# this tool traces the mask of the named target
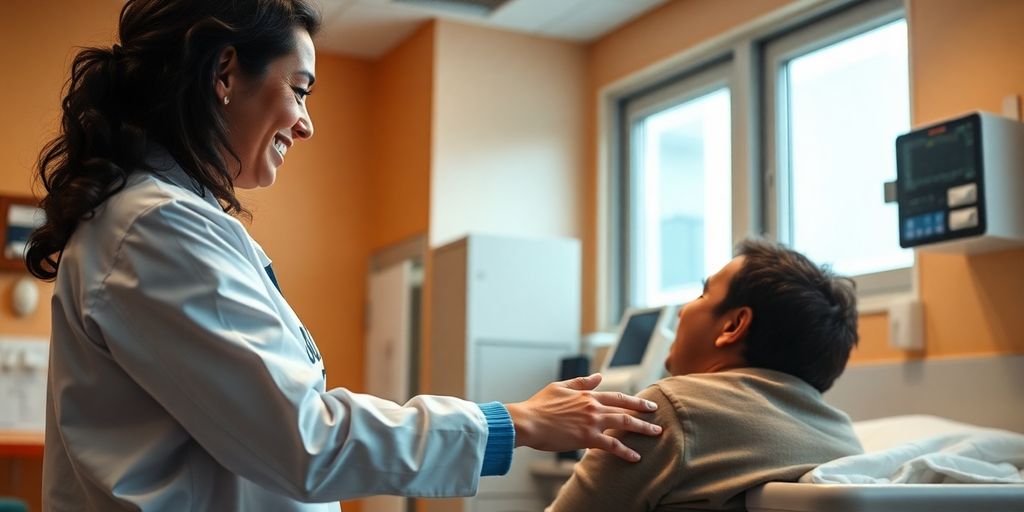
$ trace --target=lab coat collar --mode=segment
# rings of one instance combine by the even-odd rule
[[[189,176],[168,151],[161,145],[152,142],[147,149],[147,156],[144,163],[152,170],[152,175],[163,181],[193,192],[219,210],[223,211],[223,208],[211,192]],[[264,268],[271,265],[272,261],[260,245],[250,237],[251,242],[256,251],[258,259]]]
[[[152,142],[147,149],[147,155],[145,159],[145,165],[151,169],[154,176],[161,180],[194,193],[216,208],[223,210],[213,193],[204,187],[185,172],[183,168],[163,146]]]

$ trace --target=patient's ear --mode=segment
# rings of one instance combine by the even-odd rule
[[[746,306],[742,306],[731,310],[725,313],[725,322],[722,330],[715,341],[715,346],[718,348],[733,346],[744,341],[749,331],[752,321],[752,309]]]

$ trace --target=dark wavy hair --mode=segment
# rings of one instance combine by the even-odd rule
[[[800,378],[822,392],[826,391],[845,369],[851,350],[858,342],[855,284],[852,280],[834,275],[829,268],[817,266],[803,255],[773,242],[757,239],[747,239],[737,246],[736,255],[744,257],[744,263],[731,280],[726,297],[717,307],[715,313],[720,314],[737,307],[749,306],[754,314],[745,342],[744,358],[747,365],[781,371]]]
[[[39,202],[46,215],[45,223],[31,234],[25,258],[27,267],[34,276],[48,280],[55,279],[63,250],[80,221],[89,219],[106,199],[122,190],[130,173],[144,171],[147,147],[152,142],[163,145],[195,183],[212,192],[227,213],[249,215],[236,196],[224,153],[239,161],[227,138],[227,129],[214,88],[219,56],[226,47],[235,47],[242,72],[256,78],[263,77],[271,61],[294,50],[296,43],[294,32],[298,27],[314,35],[320,27],[320,15],[308,0],[127,0],[119,16],[119,43],[109,48],[84,48],[74,58],[63,101],[60,133],[43,148],[36,171],[47,195]]]

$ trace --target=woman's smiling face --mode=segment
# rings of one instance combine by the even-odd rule
[[[313,134],[313,125],[306,107],[306,98],[315,80],[315,50],[310,35],[304,30],[296,28],[294,50],[270,62],[264,76],[254,79],[237,72],[235,82],[229,89],[223,87],[221,97],[228,96],[229,102],[223,105],[229,143],[237,154],[241,164],[226,156],[228,167],[234,177],[235,188],[248,189],[272,185],[288,151],[295,142],[310,138]]]

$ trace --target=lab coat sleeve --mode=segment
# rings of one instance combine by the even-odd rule
[[[488,421],[478,405],[451,397],[418,396],[403,405],[342,389],[325,390],[320,368],[310,364],[301,334],[283,318],[260,273],[245,253],[248,239],[240,223],[187,201],[169,200],[145,210],[126,231],[111,271],[87,303],[86,320],[98,329],[112,358],[216,460],[230,470],[269,489],[302,501],[325,502],[376,494],[394,494],[429,497],[468,496],[476,492],[488,438]]]
[[[484,415],[488,425],[488,432],[487,441],[480,476],[496,476],[505,475],[510,469],[515,442],[515,435],[514,426],[510,414],[505,406],[498,401],[478,405]]]
[[[644,419],[662,426],[663,432],[657,437],[617,431],[613,434],[642,456],[639,462],[627,462],[605,451],[590,449],[576,466],[574,473],[545,512],[568,512],[577,511],[600,512],[629,512],[653,510],[679,479],[682,464],[683,450],[682,428],[675,413],[674,406],[661,390],[656,387],[649,387],[637,396],[656,402],[659,407],[655,413],[644,414]]]

